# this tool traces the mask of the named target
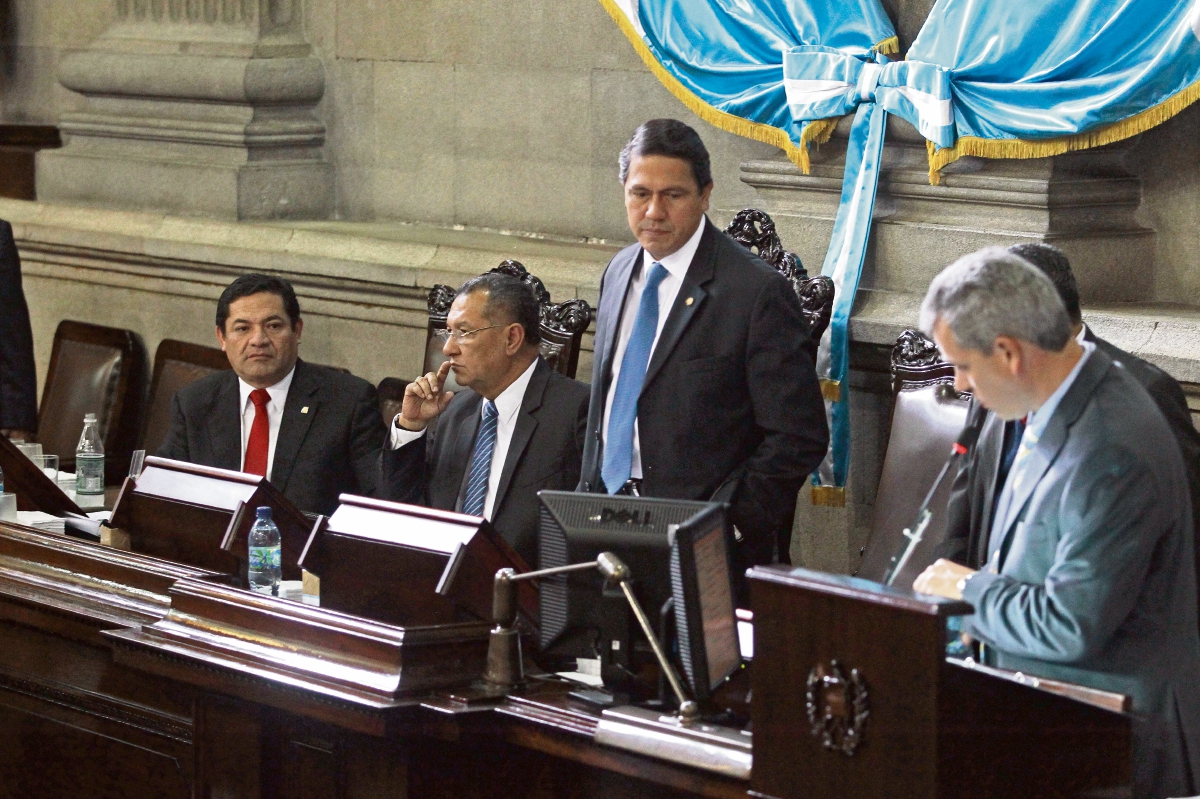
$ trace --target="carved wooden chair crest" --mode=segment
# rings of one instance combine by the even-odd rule
[[[777,233],[775,224],[769,215],[757,209],[746,209],[737,213],[727,227],[725,232],[778,271],[791,283],[799,299],[810,336],[815,346],[829,325],[834,295],[834,285],[831,278],[819,275],[810,277],[796,254],[785,250]]]
[[[519,279],[528,286],[538,300],[541,312],[540,331],[542,339],[538,349],[552,368],[568,377],[575,378],[583,335],[592,319],[594,309],[583,299],[572,299],[556,304],[551,301],[550,294],[540,279],[528,272],[524,265],[514,260],[506,260],[489,272],[509,275]],[[445,327],[447,316],[457,290],[444,284],[437,284],[431,288],[428,297],[429,322],[423,372],[435,370],[444,359],[436,331]],[[456,390],[449,383],[453,379],[451,374],[447,385],[448,390]]]

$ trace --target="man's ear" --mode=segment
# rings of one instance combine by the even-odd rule
[[[525,334],[522,324],[514,323],[509,325],[506,331],[506,354],[511,356],[517,353],[525,343]]]
[[[303,326],[303,318],[298,318],[294,325],[294,330],[296,338],[298,343],[301,338]]]
[[[218,326],[215,329],[217,339],[221,349],[224,353],[226,350],[226,343],[222,328]]]
[[[1002,335],[996,338],[993,346],[994,352],[998,353],[1003,357],[1006,368],[1013,376],[1020,375],[1025,365],[1025,354],[1020,342],[1011,336]]]

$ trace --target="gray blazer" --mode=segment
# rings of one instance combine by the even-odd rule
[[[1133,377],[1098,348],[1090,357],[1054,413],[1024,468],[1026,475],[987,547],[990,553],[1007,541],[1007,555],[994,574],[990,565],[967,581],[963,598],[976,607],[965,628],[984,643],[986,660],[996,666],[1127,694],[1133,698],[1135,797],[1192,796],[1198,792],[1193,775],[1200,776],[1200,659],[1191,511],[1186,472],[1176,440],[1151,398]]]
[[[298,361],[286,401],[277,441],[270,482],[302,511],[324,514],[333,513],[339,493],[375,496],[378,474],[377,462],[385,432],[373,385],[362,379],[334,369]],[[241,469],[241,430],[238,379],[231,369],[204,377],[177,392],[173,400],[171,426],[157,454],[164,457],[232,470]]]
[[[526,389],[499,483],[492,519],[495,530],[532,566],[536,567],[540,490],[573,490],[578,482],[590,393],[585,385],[556,372],[540,357]],[[481,415],[482,396],[470,390],[461,390],[454,397],[425,435],[395,451],[385,447],[382,456],[381,496],[388,499],[446,510],[460,510]]]

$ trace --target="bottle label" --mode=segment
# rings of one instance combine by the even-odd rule
[[[102,494],[104,490],[104,457],[77,455],[76,466],[76,492],[80,494]]]
[[[277,546],[249,547],[249,571],[264,571],[281,568],[281,548]]]

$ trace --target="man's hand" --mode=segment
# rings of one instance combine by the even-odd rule
[[[976,572],[947,559],[939,559],[918,576],[913,585],[913,590],[917,592],[942,596],[953,599],[962,599],[962,592],[959,586],[960,582]]]
[[[451,367],[450,361],[445,361],[436,373],[431,372],[410,383],[405,390],[399,422],[401,427],[414,432],[423,430],[430,421],[444,411],[454,394],[444,391],[444,385]]]
[[[0,434],[6,438],[11,440],[32,441],[34,436],[31,431],[21,429],[9,428],[4,429],[0,429]]]

